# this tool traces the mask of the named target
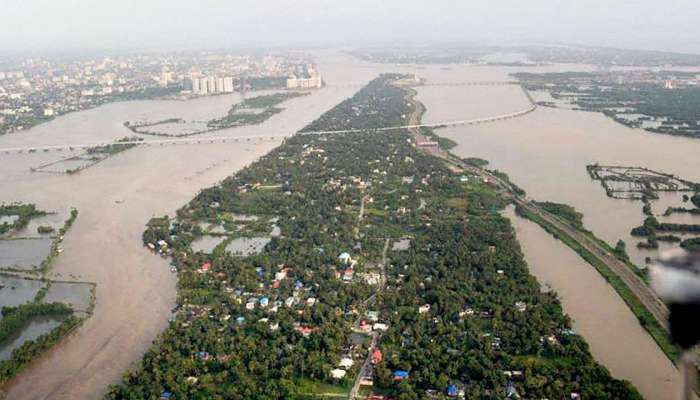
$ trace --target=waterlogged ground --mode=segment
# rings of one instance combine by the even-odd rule
[[[41,288],[44,286],[44,283],[38,280],[25,279],[7,275],[0,275],[0,308],[5,307],[12,307],[32,301]]]
[[[40,336],[49,332],[61,324],[62,320],[61,318],[51,317],[35,317],[28,323],[26,327],[16,334],[10,337],[0,345],[0,360],[4,360],[9,359],[14,350],[22,346],[23,343],[28,340],[35,340]]]
[[[52,238],[29,238],[23,239],[0,240],[0,268],[10,268],[26,270],[31,270],[40,266],[43,261],[47,258],[51,250],[52,242]]]

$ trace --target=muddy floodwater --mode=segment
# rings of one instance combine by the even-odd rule
[[[9,398],[99,398],[109,384],[117,382],[128,367],[137,362],[159,332],[164,329],[175,301],[175,274],[170,273],[167,261],[144,250],[140,236],[149,217],[172,214],[204,187],[213,185],[277,146],[281,139],[269,139],[269,135],[291,135],[353,93],[381,72],[414,72],[434,83],[509,80],[508,72],[590,70],[590,66],[562,66],[519,68],[481,66],[421,67],[371,64],[335,53],[318,53],[319,70],[327,84],[324,89],[282,103],[285,110],[262,124],[207,133],[201,137],[268,135],[267,140],[189,145],[145,146],[127,150],[73,176],[29,172],[30,168],[71,156],[71,151],[15,154],[0,154],[0,202],[26,201],[46,210],[64,210],[75,207],[81,212],[62,244],[64,251],[51,268],[51,277],[96,282],[95,313],[70,337],[20,375],[9,388]],[[533,198],[569,203],[585,214],[584,223],[600,237],[612,243],[621,238],[626,240],[636,262],[646,256],[633,251],[635,242],[627,233],[642,221],[641,203],[607,198],[601,185],[589,178],[584,165],[594,162],[639,165],[700,182],[700,142],[631,130],[597,114],[540,108],[524,117],[490,124],[442,129],[438,133],[457,141],[456,154],[490,159],[492,166],[508,173]],[[648,399],[668,399],[678,373],[638,324],[631,313],[594,270],[538,228],[518,223],[518,229],[533,231],[518,235],[534,275],[560,293],[565,310],[574,318],[576,330],[590,343],[594,355],[617,377],[631,380]],[[122,125],[126,121],[156,121],[177,117],[187,120],[207,120],[225,114],[240,97],[236,94],[183,101],[139,101],[115,103],[61,117],[25,132],[0,137],[0,148],[28,146],[92,143],[135,135]],[[418,88],[419,98],[427,107],[424,123],[479,118],[520,111],[530,106],[519,86],[447,86]]]
[[[636,265],[644,266],[646,257],[655,258],[659,252],[638,249],[636,244],[644,239],[630,236],[631,229],[641,224],[646,216],[642,212],[643,204],[639,201],[608,198],[600,182],[591,179],[585,166],[597,163],[605,165],[640,166],[700,183],[700,140],[652,133],[626,127],[598,113],[540,107],[533,112],[519,118],[488,124],[440,129],[439,134],[458,142],[459,146],[453,150],[457,155],[481,157],[491,162],[490,168],[503,170],[534,199],[570,204],[584,214],[583,223],[601,238],[614,246],[620,238],[626,242],[628,253]],[[454,119],[470,111],[472,105],[487,112],[493,113],[486,104],[496,105],[503,103],[502,109],[507,112],[515,107],[525,108],[528,104],[525,96],[512,86],[509,98],[504,98],[502,91],[490,91],[487,86],[478,91],[445,87],[441,97],[419,88],[419,97],[428,105],[424,120],[431,122]],[[661,194],[661,199],[652,201],[653,212],[663,221],[681,219],[686,223],[700,224],[700,216],[688,214],[662,217],[668,205],[683,206],[681,201],[682,193]]]
[[[516,184],[526,190],[530,198],[570,204],[584,214],[583,223],[597,235],[613,245],[620,239],[625,241],[632,260],[638,265],[644,265],[646,257],[656,257],[658,252],[638,250],[636,245],[640,238],[632,238],[629,233],[632,228],[641,224],[644,218],[641,202],[608,198],[600,182],[591,180],[585,168],[588,164],[641,166],[700,182],[700,140],[666,136],[624,127],[601,114],[539,107],[533,112],[518,118],[485,124],[439,129],[437,133],[458,143],[452,152],[463,157],[480,157],[490,161],[490,168],[506,172]],[[523,250],[534,274],[558,292],[564,304],[564,310],[575,319],[577,329],[589,343],[595,357],[617,377],[630,380],[648,399],[670,399],[679,373],[641,327],[632,313],[590,266],[538,228],[519,222],[518,227],[528,232],[518,236],[523,243]],[[418,97],[427,107],[423,122],[433,123],[468,118],[481,118],[526,109],[530,102],[518,86],[441,86],[439,91],[427,86],[418,89]],[[454,81],[512,80],[508,73],[524,70],[540,72],[586,69],[586,66],[554,66],[545,68],[471,67],[455,67],[450,72]],[[662,214],[668,205],[678,205],[682,194],[663,194],[652,205],[655,214]],[[431,81],[445,81],[445,77],[433,66],[417,72]],[[689,223],[700,223],[696,216],[674,215],[660,220],[680,219]]]
[[[548,287],[558,293],[565,311],[573,320],[573,329],[586,339],[595,358],[609,369],[613,376],[633,382],[646,399],[676,399],[679,394],[680,377],[671,361],[659,350],[657,345],[641,326],[638,321],[612,287],[588,264],[576,253],[531,221],[516,216],[513,208],[509,208],[505,214],[512,222],[530,270],[544,288]]]
[[[9,387],[8,399],[40,398],[63,399],[100,398],[109,384],[117,383],[129,366],[138,361],[157,335],[165,328],[175,302],[175,275],[169,271],[168,261],[150,253],[142,246],[141,235],[148,220],[155,215],[171,214],[188,202],[201,189],[215,184],[279,145],[281,138],[270,139],[270,135],[291,135],[352,94],[376,75],[376,71],[345,67],[348,58],[337,56],[327,64],[321,62],[319,68],[329,86],[308,95],[288,100],[280,105],[285,110],[261,124],[234,128],[208,133],[201,136],[268,136],[263,140],[207,144],[149,146],[137,147],[118,154],[74,175],[31,173],[31,168],[72,156],[71,151],[12,154],[0,153],[0,202],[22,201],[35,204],[42,210],[67,210],[75,206],[80,214],[62,244],[63,252],[52,265],[49,277],[59,280],[77,280],[96,282],[94,314],[72,335],[18,376]],[[139,101],[112,103],[90,110],[69,114],[24,132],[0,136],[0,148],[91,143],[114,140],[135,134],[122,125],[126,121],[156,121],[177,117],[187,120],[206,120],[224,115],[240,99],[237,94],[199,98],[187,101]],[[141,135],[146,140],[153,140],[153,136]]]

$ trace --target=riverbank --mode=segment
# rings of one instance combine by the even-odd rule
[[[679,350],[670,340],[667,329],[659,323],[647,308],[622,280],[618,275],[611,270],[604,261],[600,259],[597,255],[585,248],[567,234],[539,216],[524,207],[516,207],[516,213],[520,216],[529,219],[536,224],[576,252],[584,260],[596,269],[607,282],[611,285],[624,301],[638,319],[640,324],[650,335],[672,362],[678,359],[679,354]]]

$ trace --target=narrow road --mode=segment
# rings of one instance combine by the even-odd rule
[[[371,355],[377,343],[378,337],[379,336],[377,332],[372,332],[372,339],[369,348],[368,355],[365,360],[359,372],[352,388],[349,393],[348,399],[353,400],[357,398],[362,378],[368,376],[372,377],[371,364]]]

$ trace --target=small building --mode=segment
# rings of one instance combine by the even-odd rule
[[[436,149],[439,147],[439,143],[435,141],[427,140],[418,140],[416,143],[417,146],[421,148],[432,148]]]
[[[339,363],[339,367],[344,369],[348,369],[352,367],[354,365],[354,361],[349,357],[342,357]]]
[[[211,267],[211,263],[207,262],[203,264],[202,265],[197,271],[199,273],[205,273],[210,271]]]
[[[418,309],[418,313],[421,314],[427,313],[430,309],[431,308],[430,304],[426,304],[424,305],[419,307]]]
[[[341,369],[334,369],[330,371],[331,377],[335,379],[340,379],[344,378],[347,372],[345,370]]]
[[[339,261],[341,261],[343,263],[350,263],[351,261],[351,257],[349,253],[345,252],[344,252],[339,255]]]
[[[267,307],[269,303],[269,298],[267,297],[261,297],[259,301],[261,307]]]
[[[408,378],[409,376],[409,372],[404,370],[395,370],[393,374],[393,380],[396,381],[402,381]]]
[[[383,354],[382,353],[380,349],[376,348],[373,351],[371,356],[373,365],[374,364],[377,364],[382,361]]]
[[[287,270],[286,268],[280,271],[275,274],[275,280],[280,281],[284,280],[287,276]]]
[[[515,301],[515,307],[519,312],[523,312],[527,310],[527,304],[521,301],[517,301],[516,303]]]
[[[343,278],[341,278],[345,281],[352,281],[352,280],[354,276],[354,270],[351,268],[347,268],[343,273]]]
[[[447,388],[446,393],[448,397],[452,397],[453,398],[458,396],[459,390],[456,385],[449,385]]]
[[[377,311],[367,311],[366,313],[367,319],[368,319],[373,322],[377,322],[379,319],[379,312]]]
[[[288,297],[285,301],[285,306],[289,308],[293,307],[298,301],[298,299],[294,297]]]
[[[384,332],[388,330],[388,325],[383,323],[375,323],[372,328],[375,331],[380,331]]]

